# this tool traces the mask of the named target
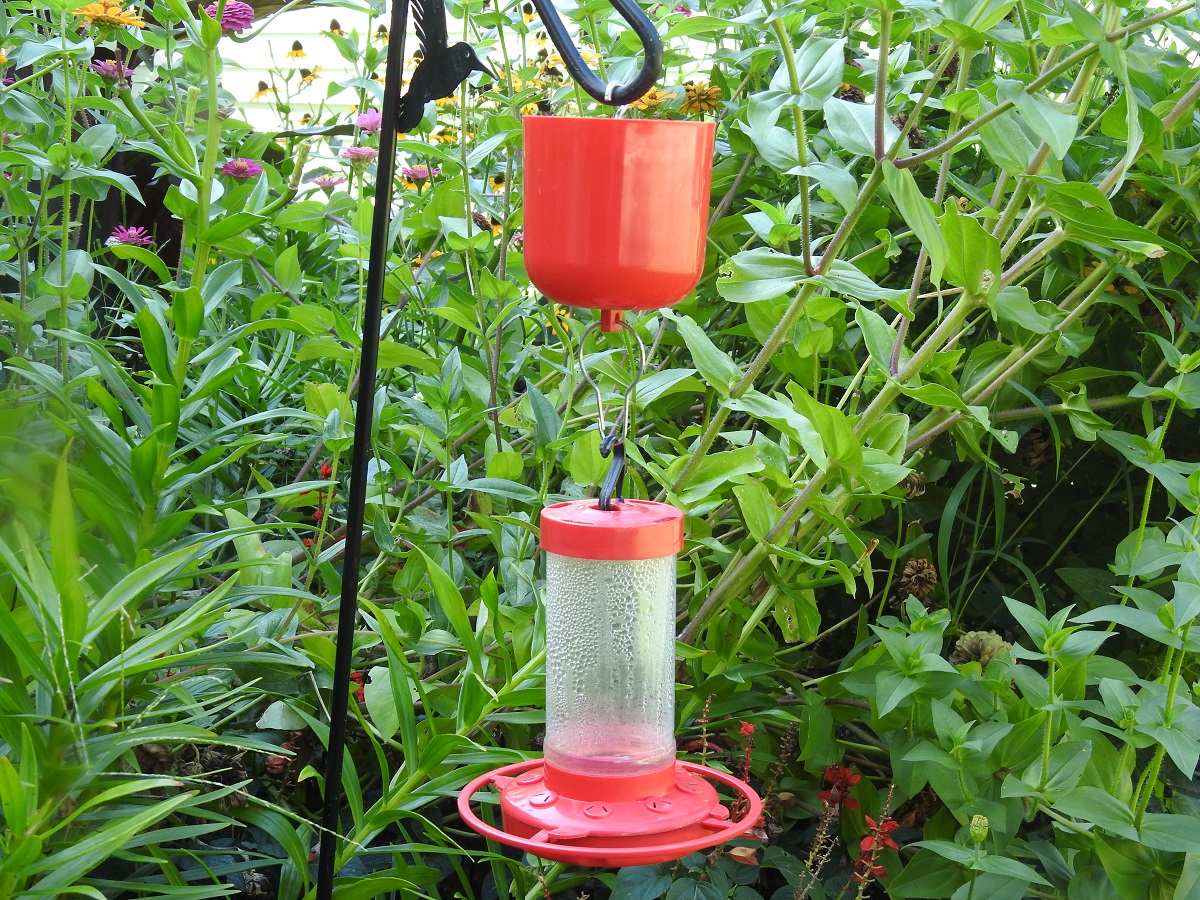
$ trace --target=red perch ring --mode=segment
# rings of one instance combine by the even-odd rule
[[[647,865],[678,859],[689,854],[737,838],[754,826],[762,812],[762,801],[754,790],[732,775],[681,760],[647,775],[605,778],[578,775],[549,766],[540,758],[504,766],[479,776],[465,787],[458,799],[458,811],[466,824],[481,835],[549,860],[581,866],[614,867]],[[484,823],[470,808],[473,795],[491,783],[500,790],[503,830]],[[735,823],[707,778],[734,789],[748,805],[743,816]]]

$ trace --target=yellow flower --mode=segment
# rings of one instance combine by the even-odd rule
[[[452,105],[457,101],[457,94],[449,97],[435,99],[435,103],[436,107],[441,108]]]
[[[299,120],[299,124],[303,127],[309,125],[312,121],[312,114],[306,113],[301,116]]]
[[[305,85],[311,85],[316,79],[320,77],[321,67],[319,66],[313,66],[315,67],[311,70],[304,68],[299,69],[300,76]]]
[[[494,193],[499,193],[503,191],[504,187],[505,179],[503,174],[496,174],[489,179],[489,185]]]
[[[274,91],[265,81],[259,80],[256,93],[252,97],[250,102],[255,102],[266,97],[268,93]]]
[[[679,108],[684,114],[713,112],[719,107],[722,90],[719,86],[711,86],[706,82],[687,82],[684,86],[686,95]]]
[[[82,18],[88,23],[105,27],[117,27],[132,26],[140,28],[145,27],[145,22],[136,12],[123,10],[119,5],[103,2],[97,2],[84,5],[76,9],[73,14]]]
[[[375,33],[374,38],[384,43],[388,42],[389,34],[387,27],[380,23]]]
[[[342,36],[344,33],[337,19],[335,18],[330,21],[328,33],[332,35]]]
[[[527,2],[522,5],[522,10],[523,18],[526,24],[531,22],[538,17],[535,9],[532,4]]]
[[[286,55],[288,59],[303,59],[306,55],[302,44],[299,40],[295,40],[290,51]]]
[[[670,93],[671,94],[663,93],[656,87],[652,87],[647,93],[630,105],[637,109],[649,111],[658,107],[662,102],[676,98],[678,94]]]
[[[8,57],[4,54],[3,50],[0,50],[0,65],[8,64]]]

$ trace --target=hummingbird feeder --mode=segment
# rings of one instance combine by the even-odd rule
[[[681,301],[699,282],[704,264],[715,122],[526,116],[524,120],[524,259],[529,278],[545,296],[563,305],[601,309],[601,330],[614,331],[620,326],[621,311],[656,309]]]
[[[550,860],[588,866],[633,866],[668,861],[732,839],[750,830],[760,816],[762,803],[752,788],[728,774],[676,759],[674,734],[675,602],[676,559],[683,546],[683,513],[671,504],[626,499],[605,511],[595,499],[556,503],[541,511],[541,547],[546,557],[546,725],[544,757],[498,768],[475,779],[459,794],[458,807],[464,822],[483,835]],[[471,809],[472,796],[490,784],[499,790],[502,828],[485,824]],[[716,781],[738,794],[736,819],[710,782]]]

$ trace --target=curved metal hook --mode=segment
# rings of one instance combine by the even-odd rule
[[[623,502],[623,485],[626,468],[625,442],[629,431],[629,415],[636,386],[647,366],[647,351],[635,329],[628,323],[622,321],[621,325],[633,335],[639,349],[639,365],[623,397],[622,408],[607,435],[602,391],[591,377],[585,363],[585,349],[588,336],[600,322],[595,322],[586,329],[580,339],[579,348],[580,368],[584,378],[595,392],[597,403],[598,429],[601,436],[600,453],[605,458],[612,456],[612,462],[598,494],[598,504],[601,511],[611,511],[614,496],[617,502]]]
[[[595,100],[608,105],[623,106],[641,98],[657,81],[662,71],[663,57],[662,43],[654,24],[634,0],[610,0],[613,6],[641,40],[644,54],[643,64],[635,78],[629,84],[607,83],[600,80],[587,65],[571,40],[562,21],[550,0],[531,0],[550,38],[562,57],[566,67],[580,87]]]

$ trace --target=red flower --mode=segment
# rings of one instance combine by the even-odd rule
[[[888,871],[883,865],[871,862],[870,857],[860,857],[856,862],[853,877],[856,881],[861,882],[869,876],[884,878],[888,877]]]
[[[349,677],[352,683],[358,686],[354,693],[357,701],[362,702],[365,700],[364,675],[362,672],[352,672]]]
[[[307,548],[312,546],[315,544],[315,540],[311,538],[306,537],[302,539],[303,546]]]
[[[824,778],[831,783],[837,786],[847,787],[855,785],[860,782],[862,776],[845,766],[839,765],[825,769]]]
[[[320,522],[322,518],[322,513],[320,509],[317,509],[313,511],[311,518],[315,522]]]
[[[872,832],[862,839],[860,843],[860,850],[865,853],[877,848],[883,848],[898,849],[898,845],[889,835],[899,828],[899,823],[885,816],[881,822],[877,823],[869,816],[865,816],[865,822]]]
[[[325,479],[329,479],[332,475],[333,470],[330,463],[326,462],[321,465],[319,472],[320,478]]]
[[[740,725],[740,734],[744,737],[750,738],[756,730],[756,725],[741,720]]]
[[[841,805],[850,810],[858,810],[859,802],[849,797],[849,789],[861,781],[862,776],[843,765],[828,767],[824,773],[824,778],[830,783],[831,788],[818,793],[818,797],[826,807]]]

